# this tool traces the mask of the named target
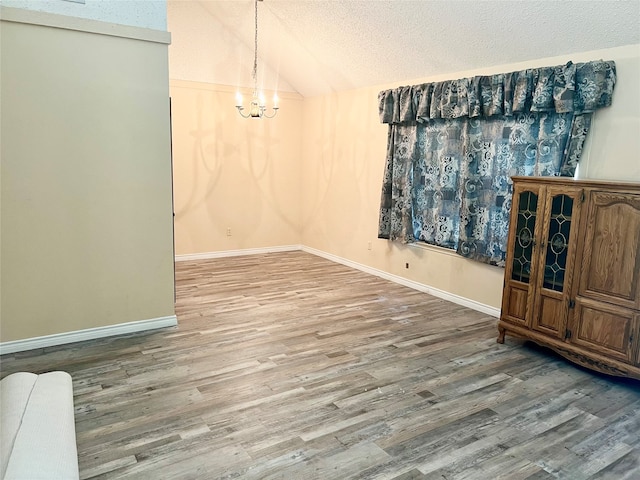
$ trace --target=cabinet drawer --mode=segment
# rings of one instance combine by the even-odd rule
[[[571,333],[570,342],[588,349],[631,364],[635,362],[634,356],[635,352],[634,345],[638,338],[639,314],[635,311],[604,303],[578,297],[576,301],[574,315],[571,324]]]

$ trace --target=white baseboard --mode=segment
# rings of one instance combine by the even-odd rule
[[[460,296],[423,284],[362,264],[316,249],[302,245],[302,250],[307,252],[350,267],[408,287],[474,310],[496,317],[500,317],[500,309]]]
[[[50,335],[0,343],[0,355],[14,353],[29,350],[54,346],[124,334],[175,326],[177,325],[177,317],[174,315],[169,316],[106,326],[61,333]]]
[[[244,249],[220,251],[177,255],[175,257],[175,262],[185,261],[210,259],[228,257],[249,255],[273,253],[279,252],[298,251],[303,249],[301,245],[285,245],[283,246],[262,247],[260,248]]]

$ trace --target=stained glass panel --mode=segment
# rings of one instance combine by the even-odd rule
[[[573,199],[566,195],[558,195],[553,197],[552,201],[550,222],[546,242],[546,254],[544,268],[544,272],[543,287],[549,289],[561,292],[563,291],[567,260],[568,244],[571,226],[571,217],[573,206]]]
[[[518,209],[514,251],[512,269],[512,279],[525,283],[529,283],[530,278],[534,243],[534,238],[538,197],[534,192],[528,191],[523,191],[519,196]]]

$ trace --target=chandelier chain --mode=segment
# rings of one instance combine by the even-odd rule
[[[254,59],[253,70],[252,75],[254,80],[254,84],[257,90],[257,67],[258,45],[258,0],[255,0],[255,25],[254,48]]]

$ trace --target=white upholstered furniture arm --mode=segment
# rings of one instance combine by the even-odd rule
[[[0,381],[0,421],[2,425],[0,432],[0,479],[5,480],[38,480],[42,479],[75,480],[79,478],[74,418],[73,391],[71,376],[65,372],[52,372],[38,375],[31,373],[20,372],[8,376]]]

